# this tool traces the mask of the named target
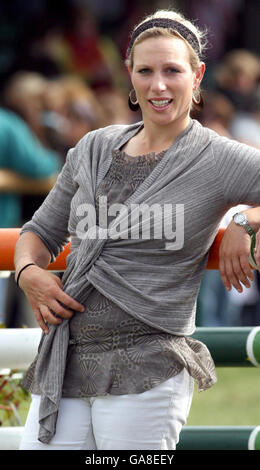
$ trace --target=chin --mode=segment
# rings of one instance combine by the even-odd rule
[[[169,125],[174,123],[176,119],[177,118],[162,116],[161,116],[157,118],[153,118],[149,119],[155,124],[162,125]]]

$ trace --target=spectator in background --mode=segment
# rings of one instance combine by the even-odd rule
[[[44,96],[48,86],[47,80],[39,73],[20,70],[12,75],[5,86],[3,92],[3,96],[2,98],[4,106],[18,114],[27,123],[31,130],[44,146],[47,146],[47,142],[44,133],[41,116],[43,111],[44,103]]]
[[[28,132],[24,138],[28,144],[33,139],[35,143],[39,144],[39,147],[44,154],[48,154],[51,159],[55,155],[54,160],[60,156],[57,153],[53,152],[47,138],[42,116],[45,108],[44,100],[45,94],[48,88],[48,81],[42,75],[35,72],[29,72],[21,70],[12,75],[3,89],[2,100],[4,107],[14,112],[16,116],[19,116],[28,127]],[[19,198],[19,202],[21,209],[20,218],[21,222],[28,219],[43,202],[45,195],[38,195],[34,194],[33,197],[27,193],[23,192]],[[40,157],[39,151],[35,156],[39,161]],[[27,160],[23,163],[24,167],[29,160]],[[19,154],[17,150],[17,159]],[[30,138],[28,135],[30,132]]]
[[[216,81],[217,89],[231,101],[237,112],[244,111],[248,112],[248,105],[257,97],[260,77],[260,61],[258,57],[249,51],[237,49],[232,51],[225,55],[223,60],[216,71]]]
[[[102,105],[97,98],[95,93],[80,77],[67,75],[58,78],[54,80],[50,80],[45,95],[45,110],[43,116],[43,123],[47,132],[48,139],[52,146],[60,151],[64,158],[69,148],[74,147],[77,142],[88,132],[98,128],[103,127],[106,123],[107,117]]]

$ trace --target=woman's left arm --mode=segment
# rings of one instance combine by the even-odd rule
[[[248,222],[257,235],[257,242],[259,248],[260,208],[260,151],[252,147],[224,137],[218,137],[213,141],[212,146],[213,153],[218,171],[219,181],[222,185],[222,189],[223,199],[229,208],[242,204],[251,207],[242,211],[247,216]],[[253,280],[253,270],[249,264],[249,258],[251,243],[251,237],[242,226],[238,225],[232,220],[227,227],[220,246],[219,255],[219,269],[222,280],[226,288],[230,290],[232,286],[240,292],[243,290],[243,286],[250,287],[250,280]]]
[[[232,286],[238,290],[238,292],[242,292],[243,288],[242,285],[250,288],[250,280],[254,279],[253,271],[249,263],[249,258],[251,243],[251,238],[250,236],[243,227],[238,225],[232,220],[226,229],[220,246],[219,255],[219,269],[222,280],[227,290],[231,290]],[[256,234],[256,250],[255,259],[260,271],[260,207],[254,207],[242,211],[247,217],[249,225],[252,227]]]

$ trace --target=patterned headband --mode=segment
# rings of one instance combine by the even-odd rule
[[[174,20],[166,18],[154,18],[154,19],[146,21],[136,28],[132,34],[128,48],[128,55],[129,55],[135,40],[141,33],[148,29],[156,27],[169,28],[173,29],[179,33],[184,39],[186,39],[199,56],[200,54],[200,45],[198,40],[195,34],[188,28],[182,24]]]

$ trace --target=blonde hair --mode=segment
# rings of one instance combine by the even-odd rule
[[[198,41],[200,48],[200,58],[198,54],[188,41],[177,31],[171,28],[153,27],[146,30],[141,33],[135,40],[131,49],[127,51],[127,55],[125,63],[133,69],[133,65],[134,47],[138,44],[144,40],[148,38],[161,36],[168,37],[177,37],[182,39],[186,44],[189,50],[190,62],[193,71],[198,70],[200,63],[200,59],[206,46],[205,35],[206,33],[202,31],[190,21],[188,20],[180,13],[169,9],[170,10],[158,10],[154,13],[148,16],[137,25],[134,28],[133,32],[140,26],[147,21],[155,19],[164,18],[173,20],[179,23],[189,29],[196,37]]]

